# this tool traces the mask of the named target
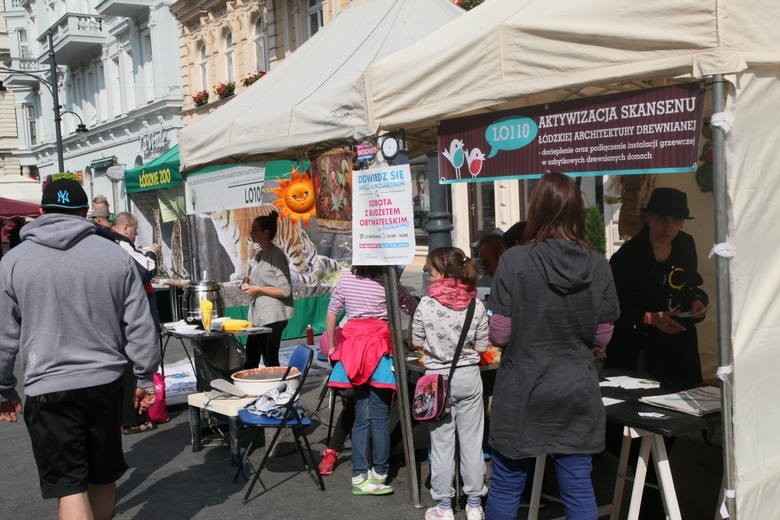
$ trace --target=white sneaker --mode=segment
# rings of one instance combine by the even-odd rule
[[[360,475],[356,477],[352,477],[352,495],[383,495],[393,493],[393,487],[382,484],[373,482],[364,475]]]
[[[465,512],[466,510],[466,516],[467,520],[483,520],[485,517],[484,512],[482,506],[474,506],[466,505]]]
[[[440,509],[437,505],[426,510],[425,517],[424,515],[425,520],[454,520],[454,514],[452,509]]]
[[[376,484],[385,484],[388,475],[379,473],[372,467],[368,472],[368,479],[372,482]]]

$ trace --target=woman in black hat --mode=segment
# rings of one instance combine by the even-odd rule
[[[607,348],[607,366],[648,372],[671,388],[680,389],[698,386],[702,380],[695,324],[703,319],[707,310],[708,297],[700,287],[703,281],[697,270],[697,257],[694,240],[690,235],[681,231],[685,220],[690,218],[686,194],[674,188],[657,188],[652,193],[647,207],[642,210],[647,222],[637,236],[625,243],[612,257],[610,261],[621,307],[621,315],[615,326],[613,337]]]

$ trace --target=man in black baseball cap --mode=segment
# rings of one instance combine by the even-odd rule
[[[44,213],[62,213],[78,215],[85,218],[88,205],[88,198],[83,188],[79,182],[71,179],[58,179],[47,184],[43,190],[40,207],[44,210]]]
[[[136,382],[134,403],[142,413],[155,402],[153,376],[159,365],[160,353],[154,324],[134,260],[120,248],[97,235],[97,226],[85,218],[89,201],[79,182],[61,178],[44,187],[41,202],[42,215],[24,226],[20,234],[22,242],[0,259],[0,422],[16,422],[23,412],[38,470],[42,497],[58,499],[59,518],[112,518],[116,502],[116,482],[126,470],[120,433],[124,367],[130,362]],[[14,369],[17,355],[24,369],[23,382],[17,381]],[[18,394],[23,385],[25,397],[24,406]]]

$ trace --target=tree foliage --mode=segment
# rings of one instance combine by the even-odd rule
[[[585,239],[592,249],[603,254],[606,252],[606,240],[605,227],[602,213],[597,206],[592,206],[587,209],[585,227]]]

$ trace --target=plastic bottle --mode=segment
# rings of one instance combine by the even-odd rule
[[[306,341],[307,345],[313,346],[314,344],[314,334],[313,327],[309,324],[306,329]]]

